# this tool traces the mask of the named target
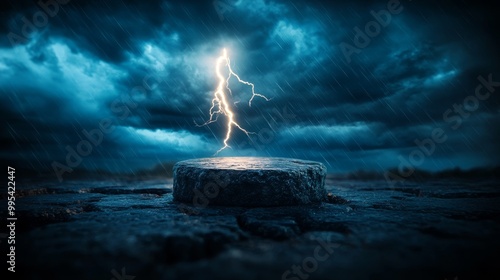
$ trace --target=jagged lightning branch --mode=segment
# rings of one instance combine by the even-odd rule
[[[212,100],[212,105],[209,111],[210,115],[210,119],[200,126],[204,126],[217,121],[220,114],[227,116],[227,127],[226,136],[223,142],[224,146],[215,153],[216,155],[223,150],[229,147],[228,142],[231,136],[233,125],[248,135],[254,133],[248,131],[243,128],[235,121],[234,114],[227,100],[225,89],[232,95],[232,91],[229,87],[229,81],[232,75],[241,83],[250,86],[252,90],[252,95],[249,101],[250,108],[253,100],[257,96],[269,101],[270,99],[263,95],[255,92],[255,84],[242,80],[232,69],[230,65],[230,60],[224,47],[222,55],[218,57],[216,64],[216,74],[219,81],[216,91],[214,93],[214,97]],[[222,74],[220,69],[222,65],[228,67],[228,75],[226,79]]]

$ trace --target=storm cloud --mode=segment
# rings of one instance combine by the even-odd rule
[[[217,85],[215,62],[224,47],[228,49],[233,69],[243,79],[255,83],[255,90],[271,99],[255,98],[251,107],[247,104],[252,92],[248,86],[232,82],[232,104],[240,124],[253,133],[250,137],[236,130],[230,143],[231,147],[218,156],[243,155],[296,157],[324,162],[330,172],[346,172],[356,170],[383,170],[398,166],[401,157],[408,158],[423,139],[432,139],[433,131],[441,129],[447,139],[436,146],[417,167],[432,171],[456,167],[467,168],[500,165],[500,102],[498,84],[500,80],[499,33],[493,28],[498,25],[493,7],[471,1],[348,1],[344,3],[329,1],[70,1],[12,1],[1,3],[0,42],[0,106],[4,127],[1,136],[3,163],[52,172],[54,161],[69,167],[67,155],[79,149],[85,154],[74,168],[127,172],[150,167],[162,162],[211,156],[221,147],[225,132],[224,115],[220,122],[201,127],[197,125],[207,120],[213,92]],[[370,42],[359,47],[359,29]],[[347,55],[343,46],[347,44],[357,50]],[[389,13],[390,5],[399,8],[397,13]]]

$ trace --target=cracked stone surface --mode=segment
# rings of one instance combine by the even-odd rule
[[[25,185],[18,183],[16,203],[18,220],[16,226],[16,274],[24,279],[114,279],[137,279],[312,279],[499,279],[498,261],[500,257],[500,190],[497,182],[491,181],[448,181],[412,183],[390,189],[385,182],[326,181],[327,195],[323,203],[312,205],[269,207],[229,207],[209,205],[205,207],[184,206],[174,201],[172,180],[141,182],[66,182],[62,184],[41,183]],[[7,242],[4,236],[0,245],[2,255],[7,249]],[[300,266],[299,274],[294,274],[291,266]],[[6,196],[2,194],[2,203],[6,206]]]
[[[174,169],[173,194],[174,200],[203,207],[209,205],[240,206],[255,207],[272,206],[303,205],[323,202],[326,194],[324,186],[326,173],[326,168],[322,163],[288,158],[252,157],[223,157],[221,158],[207,158],[182,161],[175,164]]]

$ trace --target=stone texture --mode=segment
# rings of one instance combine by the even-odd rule
[[[224,157],[222,158],[208,158],[189,160],[179,162],[174,165],[173,197],[177,201],[188,203],[203,207],[209,205],[239,206],[251,207],[272,206],[301,205],[319,203],[326,199],[326,194],[324,186],[326,169],[323,164],[316,162],[285,158],[257,157]]]
[[[320,241],[339,244],[327,259],[317,262],[317,268],[307,273],[307,280],[326,279],[500,279],[498,264],[500,257],[500,189],[497,181],[475,180],[470,182],[446,180],[411,183],[393,188],[380,181],[332,181],[327,179],[325,185],[330,198],[326,202],[315,205],[246,208],[242,207],[225,207],[209,205],[204,208],[185,206],[193,210],[191,215],[185,214],[180,204],[172,200],[172,181],[122,182],[101,182],[81,181],[33,185],[19,183],[16,190],[20,195],[16,200],[17,219],[16,234],[16,276],[21,279],[133,279],[201,279],[282,279],[283,274],[293,266],[302,266],[304,260],[313,258]],[[0,235],[0,252],[6,254],[8,246],[6,235]],[[296,275],[290,275],[284,279],[303,279]],[[7,206],[6,197],[0,197],[0,203]],[[6,207],[0,210],[0,216],[6,217]],[[121,275],[124,267],[127,275]]]

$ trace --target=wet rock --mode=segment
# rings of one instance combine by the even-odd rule
[[[171,192],[171,190],[170,189],[162,188],[152,188],[132,189],[128,189],[118,188],[109,187],[105,188],[93,188],[88,190],[88,192],[92,193],[109,194],[152,194],[163,195]]]
[[[297,218],[297,222],[302,232],[317,231],[324,231],[335,232],[345,234],[350,234],[351,230],[347,222],[344,221],[330,215],[326,214],[320,214],[320,212],[316,212],[313,216],[310,212],[303,215],[299,215]]]
[[[239,238],[235,234],[225,231],[215,231],[202,234],[176,235],[172,235],[165,238],[164,252],[165,256],[165,261],[168,263],[187,262],[214,257],[223,250],[226,245],[236,241]]]
[[[300,232],[299,228],[296,223],[293,219],[284,219],[274,220],[257,219],[250,217],[246,215],[240,215],[237,220],[240,227],[241,228],[246,231],[253,235],[274,240],[287,240],[291,238],[296,237]]]
[[[197,159],[178,162],[174,167],[173,196],[176,201],[188,203],[203,207],[208,205],[243,206],[251,207],[268,206],[301,205],[318,203],[325,200],[326,192],[324,186],[325,182],[326,168],[322,163],[294,159],[280,158],[238,157],[228,157],[226,158],[213,158]]]
[[[333,194],[330,192],[329,192],[326,197],[326,201],[327,203],[338,204],[347,204],[350,202],[344,198],[341,197]]]

